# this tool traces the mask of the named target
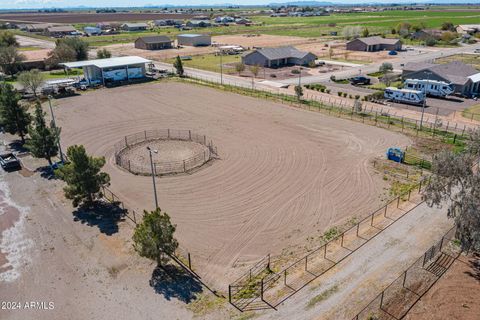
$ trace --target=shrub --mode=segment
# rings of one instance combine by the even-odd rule
[[[320,90],[322,93],[325,92],[325,88],[320,88]]]
[[[358,99],[356,100],[360,99],[360,95],[355,95],[355,99]]]
[[[347,93],[343,93],[343,97],[347,97]]]
[[[337,93],[340,98],[343,94],[343,93],[339,91],[338,93]]]
[[[330,89],[326,89],[325,92],[328,94],[330,94],[331,90]]]

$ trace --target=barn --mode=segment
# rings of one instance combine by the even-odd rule
[[[139,38],[135,40],[135,48],[139,49],[148,50],[157,50],[168,49],[172,48],[172,40],[166,36],[147,36],[143,37],[139,37]]]
[[[248,53],[242,56],[242,62],[247,65],[255,65],[267,67],[278,67],[290,65],[308,65],[316,60],[317,56],[312,53],[300,51],[292,46],[283,46],[285,47],[272,48],[268,48],[258,49]]]
[[[210,46],[211,44],[211,37],[210,35],[200,34],[181,34],[177,36],[177,41],[178,45],[193,46]]]

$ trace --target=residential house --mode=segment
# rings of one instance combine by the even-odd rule
[[[283,47],[258,49],[251,52],[247,53],[242,56],[242,62],[247,65],[257,65],[265,67],[280,67],[290,65],[308,65],[316,60],[317,56],[310,52],[304,52],[297,49],[291,46],[285,46]]]
[[[190,28],[200,28],[209,27],[212,25],[210,21],[208,20],[191,20],[186,23],[186,26]]]
[[[172,48],[172,45],[173,41],[169,38],[166,36],[147,36],[145,37],[141,37],[135,40],[135,48],[139,49],[150,50],[157,50],[168,49]]]
[[[126,31],[143,31],[148,29],[148,24],[144,23],[126,23],[122,25],[122,29]]]
[[[210,35],[202,34],[181,34],[177,36],[177,45],[196,46],[207,46],[211,45],[211,37]]]
[[[466,96],[478,96],[480,93],[480,72],[472,66],[459,61],[453,61],[447,64],[419,63],[407,63],[404,68],[402,75],[403,79],[418,79],[423,80],[427,79],[441,81],[454,84],[456,94]]]
[[[402,42],[398,39],[394,39],[384,38],[377,36],[373,36],[371,37],[359,38],[349,41],[346,46],[346,50],[372,52],[386,50],[395,50],[397,51],[402,49]]]
[[[66,26],[54,26],[47,28],[46,33],[48,36],[53,37],[63,37],[65,36],[77,34],[78,32],[73,26],[69,25],[64,25]]]

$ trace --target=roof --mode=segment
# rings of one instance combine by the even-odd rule
[[[472,66],[459,61],[453,61],[446,64],[416,63],[407,63],[405,69],[412,71],[416,71],[427,70],[433,72],[439,76],[455,84],[459,84],[464,85],[469,79],[476,78],[480,78],[478,70],[477,70]]]
[[[470,80],[471,78],[472,82],[480,82],[480,73],[475,74],[470,76],[469,77]]]
[[[310,54],[310,52],[306,52],[300,51],[297,49],[291,46],[285,46],[283,47],[258,49],[245,55],[246,56],[255,52],[259,53],[265,57],[270,60],[274,60],[290,58],[296,58],[300,59],[305,57],[306,55]]]
[[[148,24],[144,23],[125,23],[122,25],[129,27],[148,27]]]
[[[353,41],[358,40],[368,45],[387,44],[395,44],[399,42],[400,40],[398,39],[384,38],[377,36],[374,36],[370,37],[358,38],[354,40],[351,41]]]
[[[200,34],[180,34],[176,36],[179,37],[191,37],[189,38],[197,37],[206,36],[208,35]]]
[[[68,26],[69,25],[65,26],[55,26],[47,28],[48,32],[74,32],[77,30],[72,26]]]
[[[172,42],[172,40],[166,36],[146,36],[144,37],[140,37],[136,40],[142,40],[146,43],[150,44],[159,43],[168,43]]]
[[[69,68],[79,68],[87,66],[95,66],[99,68],[105,68],[123,66],[138,64],[148,63],[152,61],[136,56],[126,56],[124,57],[119,57],[103,59],[99,59],[82,61],[71,62],[61,63],[59,64]]]

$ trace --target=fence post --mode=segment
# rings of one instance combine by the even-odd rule
[[[421,190],[422,182],[421,180],[419,184],[419,189],[418,191],[420,194]]]
[[[405,288],[406,277],[407,275],[407,269],[404,273],[403,284],[402,282],[402,287]]]
[[[284,285],[287,286],[287,271],[285,268],[284,273]]]
[[[265,279],[261,278],[261,286],[260,291],[261,289],[260,296],[262,301],[264,301],[263,292],[264,294],[264,280]]]
[[[380,303],[380,309],[382,309],[383,302],[384,296],[384,291],[382,291]]]
[[[186,164],[184,159],[183,161],[183,169],[185,173],[186,171]]]
[[[202,144],[206,145],[206,135],[204,135],[204,143]]]
[[[440,243],[440,247],[439,251],[441,252],[442,251],[444,238],[446,236],[442,236],[441,242]]]
[[[372,213],[371,218],[371,226],[373,226],[374,217],[374,213]]]
[[[189,252],[187,253],[188,259],[188,266],[190,270],[192,270],[191,263],[191,256]]]
[[[307,271],[308,258],[308,254],[305,258],[305,271]]]
[[[408,197],[408,201],[410,201],[411,191],[412,190],[409,190]]]
[[[389,204],[385,205],[384,217],[386,217],[388,205]]]
[[[399,208],[400,199],[400,195],[397,200],[397,208]]]
[[[147,134],[145,129],[144,133],[145,141],[147,140]]]
[[[131,171],[131,164],[129,159],[128,161],[128,169],[130,173]]]
[[[360,223],[357,224],[356,236],[358,237],[359,233],[359,227]]]
[[[327,246],[328,243],[327,242],[324,246],[324,258],[326,258]]]
[[[228,295],[229,303],[233,302],[232,301],[231,296],[231,286],[229,283],[228,290]]]

